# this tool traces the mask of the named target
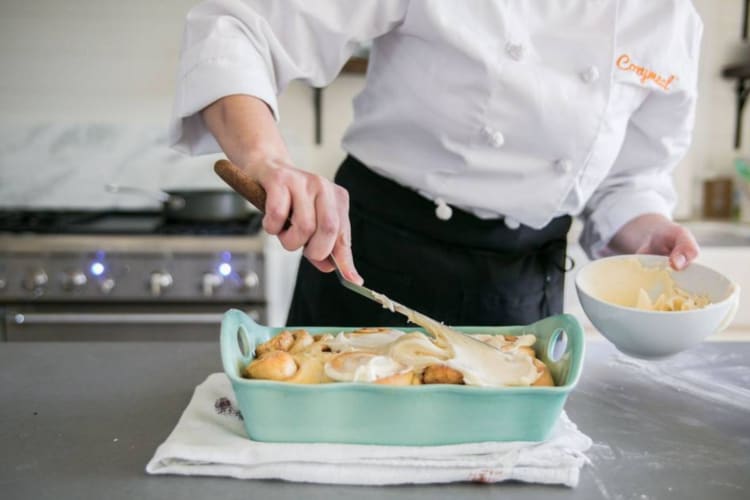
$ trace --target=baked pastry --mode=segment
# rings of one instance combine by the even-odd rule
[[[307,330],[285,330],[256,348],[257,358],[246,367],[244,375],[250,378],[305,384],[315,384],[337,382],[354,382],[401,386],[425,384],[436,384],[502,386],[554,386],[554,380],[547,366],[535,356],[534,345],[537,338],[533,335],[474,335],[476,339],[497,348],[497,365],[493,358],[483,365],[489,373],[502,375],[494,379],[483,378],[484,371],[471,362],[471,358],[459,358],[461,343],[453,344],[416,332],[407,333],[389,328],[361,328],[350,332],[311,335]],[[485,380],[497,380],[491,384]]]
[[[315,342],[314,338],[305,330],[296,330],[291,332],[293,338],[293,342],[289,349],[290,353],[300,352]]]
[[[421,384],[420,378],[412,369],[386,377],[380,378],[375,380],[374,383],[380,385],[406,386],[411,385],[417,385]]]
[[[461,372],[443,364],[434,364],[426,367],[422,374],[422,383],[427,384],[464,384],[464,377]]]
[[[536,341],[536,337],[531,334],[525,334],[520,336],[506,335],[496,335],[481,334],[477,335],[474,335],[474,337],[504,352],[509,352],[519,350],[524,351],[534,358],[535,354],[533,347]]]
[[[333,381],[325,374],[324,367],[325,361],[319,357],[307,354],[298,354],[293,355],[297,368],[293,376],[284,380],[287,382],[305,384],[319,384]]]
[[[327,343],[334,337],[328,333],[324,335],[317,335],[313,336],[314,342],[304,349],[304,353],[322,357],[327,353],[331,353],[331,348]]]
[[[550,371],[548,367],[541,361],[535,358],[533,361],[539,375],[536,381],[531,385],[536,386],[555,386],[554,381]]]
[[[294,342],[294,337],[290,331],[283,331],[278,334],[267,341],[255,347],[256,357],[272,351],[288,351]]]
[[[276,351],[266,352],[259,357],[253,360],[246,368],[246,375],[250,378],[274,380],[284,380],[293,376],[297,370],[297,365],[292,355],[284,351],[278,350]]]
[[[375,353],[360,351],[348,351],[334,355],[325,365],[325,372],[331,379],[342,382],[373,382],[406,372],[409,368],[390,357]]]
[[[369,334],[374,333],[382,333],[387,332],[393,330],[386,327],[364,327],[352,331],[351,333]]]

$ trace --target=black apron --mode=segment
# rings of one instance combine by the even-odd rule
[[[435,216],[435,204],[413,191],[375,173],[349,155],[336,173],[335,182],[349,190],[353,253],[356,267],[368,287],[449,325],[509,325],[528,324],[549,315],[562,313],[566,249],[566,237],[572,219],[568,216],[558,217],[538,231],[522,225],[517,229],[509,229],[502,219],[483,220],[454,207],[452,217],[445,222]],[[334,273],[321,273],[302,257],[287,323],[293,326],[406,326],[406,319],[341,286]],[[533,193],[529,193],[529,203],[533,203]]]

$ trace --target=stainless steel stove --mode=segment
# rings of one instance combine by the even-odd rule
[[[241,308],[260,321],[266,320],[266,307],[263,243],[259,233],[260,215],[255,213],[243,220],[222,223],[193,223],[165,220],[159,212],[107,212],[6,211],[0,214],[0,336],[7,341],[49,340],[217,340],[222,313],[229,307]]]

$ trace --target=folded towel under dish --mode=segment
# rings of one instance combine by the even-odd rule
[[[584,453],[591,445],[591,440],[563,413],[548,439],[540,443],[518,442],[491,442],[437,446],[381,446],[338,444],[268,443],[248,440],[229,380],[223,373],[211,375],[198,387],[173,432],[158,449],[145,470],[152,474],[167,474],[225,476],[248,479],[279,479],[298,482],[371,485],[472,481],[493,482],[512,480],[537,483],[577,486],[580,469],[587,460]]]

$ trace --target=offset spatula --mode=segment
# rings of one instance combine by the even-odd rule
[[[347,288],[361,295],[382,305],[383,307],[406,316],[409,321],[423,327],[434,336],[443,336],[453,345],[463,345],[474,350],[498,352],[495,348],[471,337],[451,329],[437,321],[390,299],[384,295],[367,288],[346,280],[332,254],[329,259],[341,284]],[[259,210],[265,214],[266,192],[262,186],[239,168],[227,160],[220,160],[215,163],[214,170],[228,185],[251,202]],[[292,224],[288,220],[287,224]]]

